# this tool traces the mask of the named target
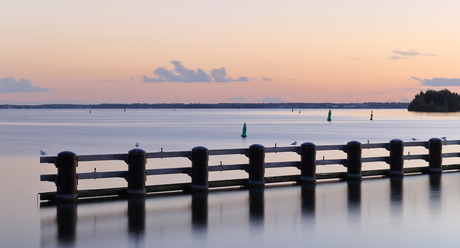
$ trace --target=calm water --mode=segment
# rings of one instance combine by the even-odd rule
[[[445,173],[440,177],[424,175],[408,176],[401,180],[392,180],[388,178],[366,179],[361,182],[323,182],[313,186],[286,185],[255,190],[229,189],[200,194],[162,194],[136,200],[118,200],[113,198],[95,201],[82,201],[77,204],[48,205],[37,202],[37,193],[56,190],[52,183],[39,181],[39,174],[55,173],[54,164],[39,164],[39,151],[43,150],[52,156],[66,149],[79,154],[123,153],[133,148],[137,141],[146,152],[189,150],[196,146],[204,146],[210,149],[247,147],[256,143],[266,146],[287,146],[294,141],[320,144],[344,144],[352,140],[375,143],[398,138],[408,142],[414,137],[420,140],[445,136],[452,141],[460,139],[457,129],[460,124],[460,114],[418,114],[400,110],[374,110],[374,121],[369,120],[370,110],[333,110],[332,122],[326,122],[327,110],[299,110],[227,110],[98,110],[33,110],[0,110],[0,167],[0,193],[3,197],[0,207],[0,247],[272,247],[458,247],[460,239],[456,233],[460,226],[460,173]],[[78,172],[127,169],[123,161],[79,163]],[[80,180],[78,188],[118,187],[127,185],[123,179]],[[186,159],[148,160],[147,168],[186,166],[191,163]],[[190,180],[186,175],[149,177],[148,184]],[[243,156],[223,156],[210,159],[210,164],[243,162],[248,159]],[[299,160],[298,154],[267,154],[267,161]],[[212,172],[210,179],[246,177],[246,173]],[[267,169],[266,175],[291,174],[298,173],[297,169]],[[318,172],[344,170],[342,166],[318,166]],[[363,151],[363,155],[387,155],[384,149]],[[328,158],[345,156],[344,152],[331,152],[317,155]],[[240,137],[243,122],[248,124],[248,136],[245,140]],[[407,161],[406,166],[425,166],[425,161]],[[388,168],[386,164],[373,163],[363,168]],[[444,147],[447,152],[458,151],[458,146]],[[459,163],[458,159],[444,159],[445,164]],[[427,152],[422,148],[413,148],[410,153]]]

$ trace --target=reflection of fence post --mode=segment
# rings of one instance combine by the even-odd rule
[[[59,244],[65,247],[75,243],[76,235],[77,213],[77,201],[71,202],[60,202],[56,204],[56,213],[57,233],[57,237]]]
[[[403,170],[404,162],[404,143],[402,140],[398,139],[394,139],[389,142],[390,157],[390,176],[403,176],[404,174],[404,168]]]
[[[249,176],[248,184],[251,186],[263,186],[265,183],[264,179],[265,169],[265,147],[262,145],[258,144],[254,144],[249,147],[249,166],[248,170]]]
[[[146,165],[147,161],[146,157],[146,153],[143,149],[136,148],[129,151],[127,159],[128,169],[127,177],[128,185],[127,193],[130,195],[142,195],[146,193],[145,183],[146,181]]]
[[[191,154],[191,159],[192,163],[191,174],[192,179],[191,188],[193,190],[206,190],[209,188],[208,183],[208,166],[209,156],[207,148],[201,146],[197,146],[192,149]]]
[[[347,143],[347,176],[348,180],[360,180],[362,177],[361,169],[362,167],[362,146],[360,142],[356,141],[351,141]]]
[[[58,171],[56,180],[57,190],[56,199],[69,200],[73,200],[77,198],[77,183],[76,167],[78,166],[76,154],[72,152],[68,151],[64,151],[58,154],[56,162],[56,166]]]
[[[316,145],[312,143],[308,142],[306,142],[301,145],[301,177],[300,177],[302,182],[315,182],[316,180]]]
[[[429,173],[431,174],[438,173],[442,173],[442,140],[438,138],[431,138],[429,141],[429,148],[428,146],[429,152]]]

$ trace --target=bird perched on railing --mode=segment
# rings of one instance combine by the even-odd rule
[[[139,147],[139,143],[137,143],[136,142],[135,147]]]
[[[291,145],[297,145],[297,141],[293,141],[295,142],[291,143]]]
[[[42,156],[47,155],[45,154],[47,153],[42,150],[40,150],[40,153]]]

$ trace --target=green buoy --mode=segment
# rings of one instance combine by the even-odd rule
[[[329,110],[328,114],[327,121],[331,121],[331,110]]]
[[[246,123],[244,123],[241,136],[242,137],[244,138],[247,137],[246,132],[247,130]]]

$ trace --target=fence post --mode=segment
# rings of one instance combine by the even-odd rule
[[[306,142],[301,145],[301,177],[300,177],[302,182],[315,182],[316,180],[316,145],[312,143],[308,142]]]
[[[143,149],[136,148],[129,151],[126,163],[128,164],[128,169],[127,180],[128,184],[127,195],[144,195],[146,192],[145,184],[146,180],[146,165],[147,161],[146,157],[146,153]]]
[[[249,186],[263,186],[265,183],[264,179],[265,169],[265,147],[262,145],[258,144],[254,144],[249,147],[249,164],[248,168],[249,178],[248,182]]]
[[[64,151],[60,153],[59,152],[55,165],[57,168],[57,173],[56,184],[57,188],[56,199],[65,200],[75,200],[77,197],[77,186],[78,182],[77,181],[76,168],[78,165],[76,154],[72,152],[68,151]]]
[[[390,153],[390,176],[403,176],[404,174],[404,143],[402,140],[398,139],[395,139],[391,140],[389,145]]]
[[[350,180],[361,180],[362,176],[361,170],[362,166],[362,146],[360,142],[356,141],[351,141],[347,143],[347,179]]]
[[[191,174],[192,179],[191,188],[193,190],[206,190],[209,188],[208,181],[208,165],[209,157],[208,148],[201,146],[197,146],[192,149],[191,154],[191,159],[192,163]]]
[[[442,173],[442,140],[438,138],[431,138],[429,141],[429,169],[429,173],[432,174],[438,173]]]

